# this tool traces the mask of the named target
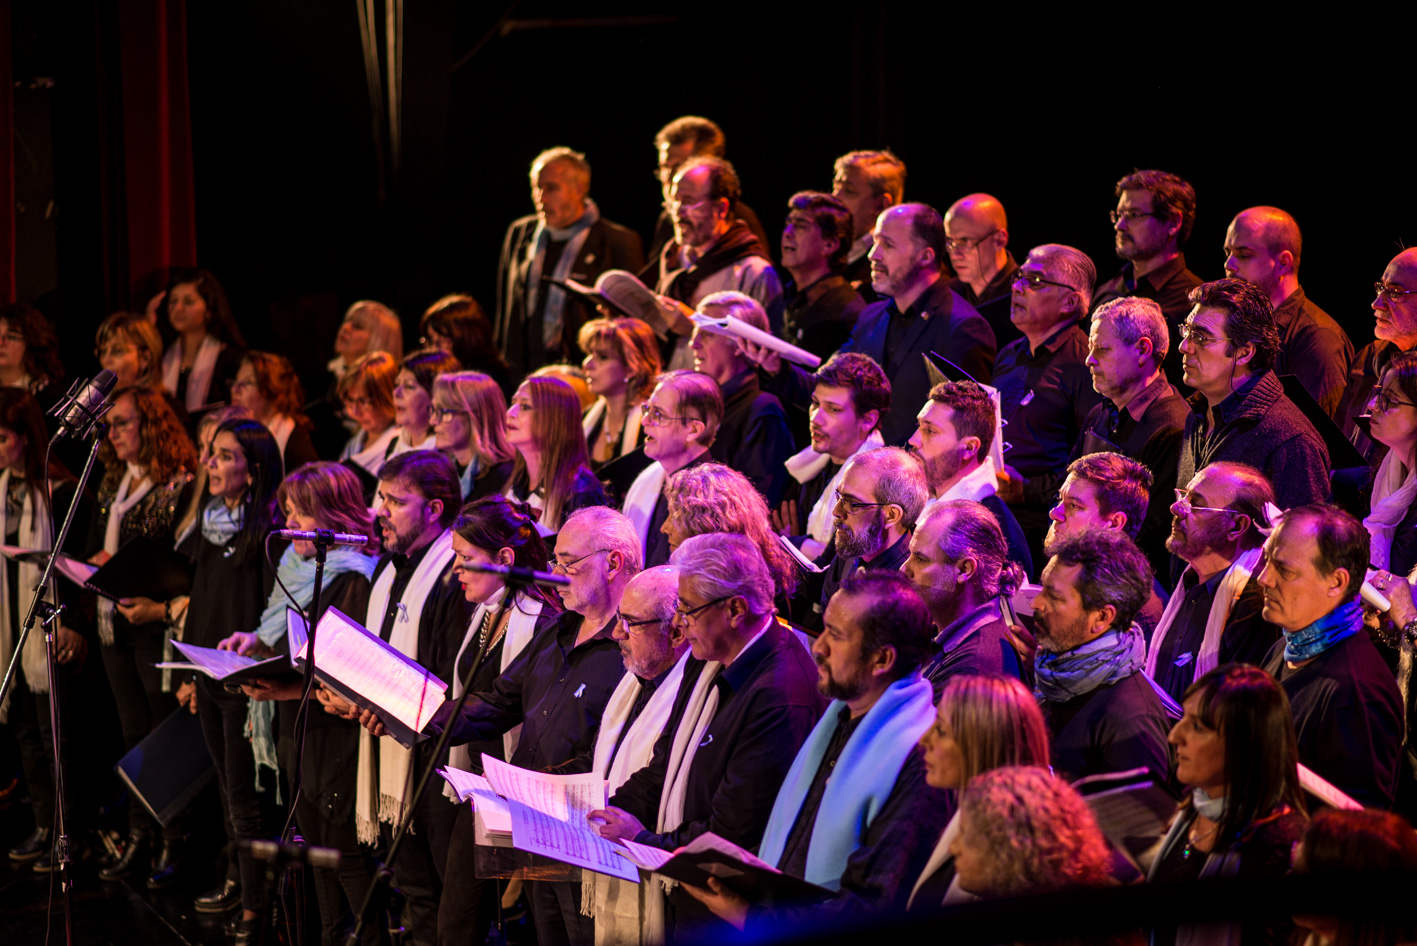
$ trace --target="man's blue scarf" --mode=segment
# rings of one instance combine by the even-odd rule
[[[1313,659],[1342,641],[1356,634],[1362,627],[1362,612],[1358,599],[1354,598],[1305,627],[1295,631],[1284,631],[1285,642],[1284,657],[1287,662],[1298,663]]]

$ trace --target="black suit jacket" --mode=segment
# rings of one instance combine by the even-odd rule
[[[513,378],[518,378],[543,366],[547,361],[542,341],[541,315],[527,312],[527,285],[528,257],[537,228],[538,216],[530,215],[512,222],[506,233],[498,266],[495,337],[506,359]],[[645,265],[641,237],[629,229],[602,218],[592,225],[570,273],[572,279],[590,285],[606,270],[621,269],[636,272]],[[568,294],[561,336],[561,360],[578,364],[581,359],[577,339],[581,324],[597,315],[588,302]]]

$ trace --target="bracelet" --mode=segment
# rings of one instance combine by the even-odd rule
[[[1405,642],[1409,642],[1417,644],[1417,616],[1415,616],[1402,627],[1398,643],[1399,647]]]

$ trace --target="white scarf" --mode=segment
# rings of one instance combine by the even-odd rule
[[[189,413],[197,412],[207,406],[218,356],[226,345],[208,333],[202,340],[188,376],[185,398],[185,406]],[[163,388],[171,395],[176,396],[180,376],[182,355],[180,339],[169,347],[163,357]]]
[[[682,681],[685,666],[690,655],[686,650],[650,698],[616,752],[616,743],[643,685],[633,673],[624,674],[608,702],[595,743],[592,771],[608,780],[611,796],[635,773],[650,763],[656,743],[668,721]],[[596,917],[596,944],[639,942],[642,907],[639,887],[645,886],[587,870],[582,873],[581,914]],[[660,896],[654,889],[649,896]]]
[[[641,429],[641,410],[639,405],[632,405],[627,411],[618,449],[614,452],[613,457],[622,456],[636,449]],[[608,409],[608,403],[604,397],[598,397],[583,416],[583,432],[588,441]]]
[[[396,431],[397,441],[390,457],[417,450],[436,450],[436,435],[430,431],[429,436],[423,441],[416,444],[411,444],[406,441],[400,428],[390,428]]]
[[[368,731],[361,729],[358,757],[356,808],[356,831],[360,842],[373,845],[379,836],[378,822],[397,823],[405,814],[412,785],[412,753],[390,737],[379,738],[377,766],[374,753],[376,741]],[[445,530],[434,540],[413,574],[399,601],[399,616],[395,619],[388,644],[399,652],[416,659],[422,610],[429,594],[453,560],[452,530]],[[378,634],[388,607],[395,570],[391,561],[379,576],[371,590],[365,624],[373,633]]]
[[[805,524],[806,534],[816,541],[825,545],[831,541],[835,527],[832,513],[835,506],[835,490],[839,487],[847,464],[843,463],[812,507]],[[784,464],[790,475],[800,483],[805,483],[819,475],[832,459],[829,455],[818,453],[810,446],[786,460]],[[879,430],[873,430],[851,455],[848,460],[860,454],[884,446],[883,438]]]
[[[105,530],[103,549],[110,557],[118,553],[122,521],[127,512],[137,505],[152,490],[154,483],[134,464],[128,464],[127,469],[119,484],[117,492],[111,503]],[[103,644],[110,645],[114,643],[113,617],[115,610],[114,602],[104,597],[100,597],[97,606],[100,638]]]
[[[526,251],[527,267],[526,271],[525,296],[527,317],[536,312],[538,298],[543,288],[541,284],[547,246],[552,241],[565,243],[550,277],[563,282],[569,278],[587,239],[590,229],[600,218],[598,207],[593,200],[585,198],[586,209],[582,216],[566,228],[549,228],[539,219]],[[550,285],[544,288],[547,294],[543,315],[543,343],[548,350],[558,343],[563,331],[566,294],[559,286]],[[512,267],[509,276],[514,281],[519,274],[519,267]],[[508,285],[508,298],[515,296],[515,286]]]
[[[539,598],[523,594],[515,598],[503,639],[499,671],[504,672],[513,660],[531,640],[544,605]],[[454,660],[454,668],[459,667],[464,653],[469,647],[476,647],[481,625],[489,611],[494,613],[506,592],[504,585],[484,603],[478,605],[473,614],[461,645]],[[466,746],[455,746],[450,749],[449,766],[467,771],[471,771],[471,756]],[[505,758],[509,760],[516,748],[521,728],[519,724],[504,735]],[[464,689],[462,675],[454,670],[451,699],[460,697]],[[449,783],[444,785],[444,794],[457,804],[459,798]]]
[[[966,500],[980,502],[985,498],[996,494],[998,484],[996,468],[992,455],[985,457],[981,464],[954,484],[939,497],[939,501]]]
[[[1375,476],[1371,501],[1371,513],[1362,521],[1370,535],[1370,562],[1373,567],[1385,570],[1389,568],[1392,542],[1396,529],[1406,515],[1417,493],[1417,470],[1408,470],[1395,450],[1389,450],[1382,460]]]
[[[295,422],[293,418],[287,415],[278,415],[272,419],[267,428],[276,442],[280,454],[284,457],[285,450],[289,439],[295,430]]]
[[[626,493],[621,512],[630,520],[640,538],[642,548],[647,553],[650,539],[649,532],[657,504],[662,494],[667,478],[666,469],[656,460],[645,468],[634,480]]]
[[[1247,585],[1261,555],[1262,547],[1256,547],[1241,553],[1226,571],[1215,592],[1207,619],[1202,643],[1193,665],[1193,681],[1217,666],[1221,640],[1230,612]],[[1186,574],[1196,574],[1188,564],[1153,633],[1146,660],[1146,674],[1155,679],[1160,652],[1185,597],[1184,584]]]
[[[0,659],[8,666],[21,626],[12,626],[10,600],[12,594],[18,594],[17,611],[20,621],[27,614],[34,597],[34,590],[39,586],[42,570],[38,565],[22,561],[18,565],[18,588],[12,590],[8,578],[8,568],[0,568]],[[35,503],[35,488],[41,484],[32,484],[25,494],[18,529],[16,544],[24,548],[48,551],[52,541],[49,502]],[[21,661],[21,666],[29,689],[36,693],[49,693],[44,631],[37,621],[26,641]],[[7,469],[0,476],[0,537],[7,535],[9,525],[6,499],[11,481],[11,470]],[[56,584],[52,576],[48,595],[56,605],[59,600]],[[8,696],[5,705],[0,706],[0,724],[7,720],[9,703]]]
[[[383,464],[392,454],[392,446],[399,433],[399,428],[395,425],[391,425],[384,432],[364,446],[360,446],[361,441],[366,435],[362,429],[355,433],[342,452],[339,460],[352,460],[362,468],[376,476]]]
[[[915,897],[927,879],[950,859],[950,848],[960,831],[958,811],[949,821],[914,886],[907,902],[907,910],[911,908]],[[951,896],[959,889],[957,875],[951,882],[947,896]]]

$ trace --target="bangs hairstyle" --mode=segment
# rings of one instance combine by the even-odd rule
[[[662,369],[662,359],[657,340],[651,328],[638,318],[594,318],[582,325],[578,335],[578,345],[585,355],[607,353],[621,363],[625,371],[628,396],[636,403],[649,396]]]
[[[890,408],[891,400],[891,384],[883,370],[870,356],[857,352],[839,352],[833,354],[813,375],[815,385],[824,385],[843,388],[850,392],[852,407],[858,418],[873,410],[878,411],[878,416],[883,418]]]
[[[302,411],[305,400],[303,388],[292,364],[282,355],[252,350],[243,357],[242,363],[250,366],[255,376],[257,387],[261,395],[277,414],[292,417],[300,426],[307,421]]]
[[[1271,369],[1279,351],[1281,342],[1271,303],[1266,293],[1252,285],[1237,278],[1225,278],[1200,285],[1190,291],[1188,299],[1194,306],[1219,310],[1224,314],[1224,331],[1226,338],[1226,356],[1233,356],[1238,346],[1251,344],[1255,352],[1248,366],[1250,374],[1262,374]]]
[[[399,364],[390,353],[381,351],[370,351],[350,365],[337,384],[337,395],[343,400],[361,395],[370,402],[370,407],[391,419],[395,413],[392,395]]]
[[[0,320],[6,327],[23,335],[25,347],[23,368],[33,386],[40,387],[45,382],[60,382],[64,376],[64,369],[58,351],[59,344],[57,334],[48,319],[37,309],[25,303],[14,303],[0,307]]]
[[[1223,848],[1243,841],[1254,826],[1285,803],[1302,814],[1306,811],[1297,773],[1297,741],[1289,699],[1281,686],[1264,670],[1247,664],[1227,664],[1209,671],[1185,691],[1182,702],[1199,695],[1198,716],[1205,727],[1218,733],[1224,740],[1225,806],[1217,827],[1217,846]],[[1188,811],[1193,803],[1188,793],[1181,808]]]
[[[714,533],[734,533],[742,535],[757,547],[767,565],[778,593],[791,598],[798,584],[798,568],[795,560],[770,528],[770,517],[765,500],[744,475],[720,463],[710,462],[682,469],[669,478],[665,488],[669,517],[675,519],[682,532],[689,536]]]
[[[401,321],[396,313],[385,304],[372,300],[361,300],[354,303],[348,308],[342,321],[347,323],[358,318],[369,333],[369,339],[366,352],[382,351],[391,354],[397,361],[403,358],[403,337]]]
[[[149,387],[129,386],[118,390],[111,396],[114,404],[124,397],[132,397],[138,417],[139,449],[137,464],[145,469],[150,479],[157,484],[167,483],[180,473],[195,471],[197,464],[197,452],[181,423],[161,392]],[[101,488],[106,492],[115,492],[126,470],[126,464],[118,459],[111,442],[106,438],[100,449],[100,457],[106,468]]]
[[[1049,739],[1044,718],[1034,695],[1018,678],[989,673],[954,675],[945,682],[939,702],[939,715],[946,723],[960,751],[962,780],[966,782],[983,772],[1006,766],[1048,766],[1050,757]]]
[[[1067,473],[1094,486],[1100,512],[1105,516],[1119,511],[1126,516],[1125,533],[1135,541],[1143,524],[1149,504],[1153,477],[1151,471],[1137,461],[1117,453],[1099,452],[1080,457],[1068,466]]]
[[[801,211],[811,216],[824,240],[836,240],[837,246],[827,259],[828,268],[834,273],[840,274],[845,272],[849,253],[855,237],[853,217],[848,207],[838,198],[826,193],[813,191],[803,191],[795,194],[789,199],[788,206],[789,213],[794,210]]]
[[[451,527],[462,539],[490,556],[495,556],[503,547],[513,550],[513,567],[541,571],[549,571],[550,554],[527,504],[514,502],[501,495],[483,497],[464,506]],[[533,585],[518,593],[535,598],[553,613],[561,611],[563,607],[556,595],[538,585]]]
[[[277,499],[283,512],[288,508],[298,514],[313,517],[316,528],[369,536],[370,540],[362,549],[367,555],[379,554],[380,541],[374,520],[364,499],[363,487],[357,475],[343,464],[325,461],[306,463],[288,475],[277,489]]]
[[[205,303],[207,311],[206,332],[219,340],[235,347],[244,349],[246,344],[233,315],[227,296],[221,284],[210,271],[199,268],[174,270],[165,292],[164,311],[169,311],[173,290],[180,285],[191,284]],[[176,339],[175,331],[171,329],[170,320],[163,319],[159,330],[165,328],[164,334]]]
[[[109,316],[99,325],[95,340],[97,350],[116,344],[131,346],[137,350],[140,372],[134,384],[156,388],[161,386],[161,363],[163,351],[162,340],[157,327],[142,313],[119,312]]]
[[[424,348],[410,354],[403,359],[400,365],[401,370],[406,371],[413,375],[419,386],[431,396],[437,378],[442,374],[460,371],[463,367],[455,356],[434,348]]]
[[[426,338],[430,331],[450,339],[453,355],[463,368],[506,368],[505,360],[493,340],[493,327],[481,305],[469,294],[449,294],[435,301],[420,318],[420,334]]]
[[[505,427],[507,408],[506,398],[498,384],[489,376],[478,371],[443,373],[433,383],[432,401],[435,410],[459,410],[468,416],[470,444],[473,453],[484,468],[503,463],[514,458],[515,450],[507,441]]]
[[[281,519],[276,500],[277,491],[284,477],[282,456],[274,438],[264,425],[248,418],[224,421],[217,429],[213,440],[227,432],[236,439],[245,460],[250,483],[240,499],[243,512],[241,529],[237,534],[234,557],[238,564],[245,565],[255,560],[262,552],[267,535]]]
[[[541,456],[541,486],[545,502],[541,521],[548,528],[559,532],[563,518],[565,505],[580,469],[589,469],[588,448],[581,422],[582,410],[580,399],[570,384],[554,377],[531,377],[524,381],[532,408],[531,436]],[[512,480],[530,485],[525,459],[518,450]]]
[[[461,507],[461,485],[452,461],[436,450],[410,450],[394,456],[381,466],[378,475],[379,481],[393,483],[411,488],[418,492],[426,502],[441,501],[442,507],[438,522],[445,529],[452,525]]]

